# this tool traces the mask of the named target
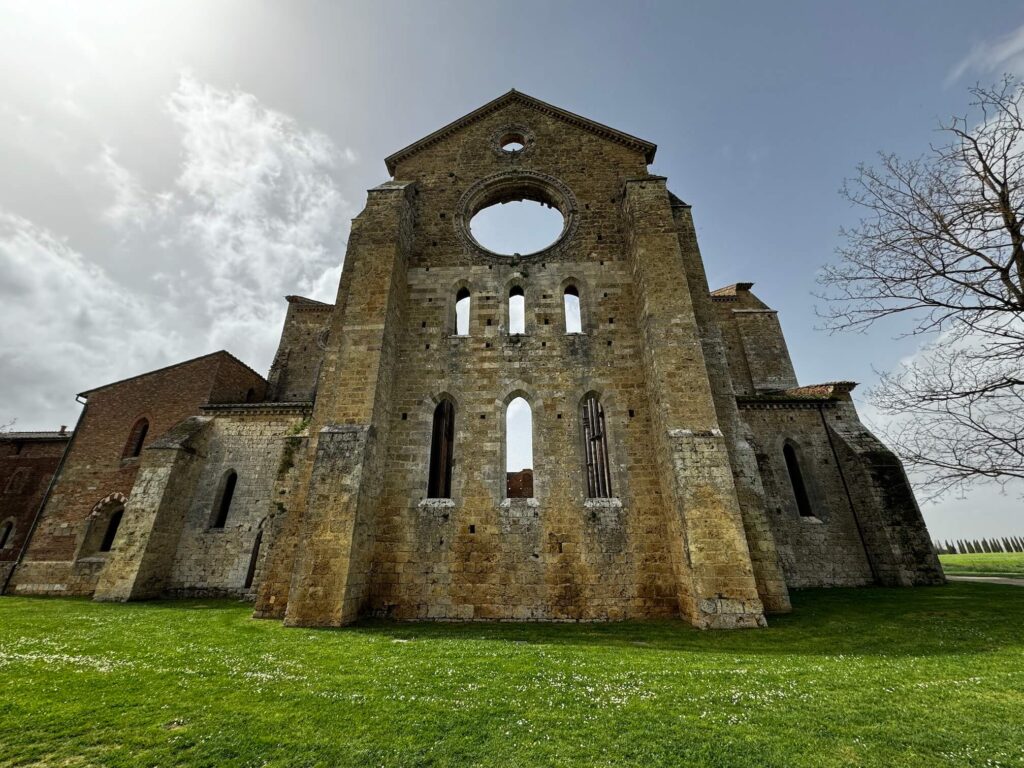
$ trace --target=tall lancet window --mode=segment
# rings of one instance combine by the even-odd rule
[[[510,289],[509,298],[509,334],[525,334],[525,294],[523,288],[516,286]]]
[[[582,405],[582,422],[585,456],[585,471],[589,498],[608,498],[612,497],[611,470],[608,455],[607,432],[604,412],[598,396],[592,393],[584,398]]]
[[[506,498],[533,498],[534,492],[532,408],[524,397],[516,397],[508,404],[506,413]]]
[[[462,336],[469,335],[470,321],[471,296],[469,290],[463,286],[457,293],[455,307],[455,322],[456,334]]]
[[[570,285],[565,288],[563,298],[564,303],[565,331],[567,334],[582,333],[582,327],[579,292],[576,286]]]
[[[428,485],[428,497],[433,498],[451,498],[451,487],[453,460],[455,414],[452,401],[445,397],[434,410]]]
[[[783,448],[783,453],[799,514],[803,517],[815,517],[811,505],[797,455],[795,449],[790,443],[786,443]]]

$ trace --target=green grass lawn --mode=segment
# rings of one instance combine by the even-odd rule
[[[86,601],[0,597],[0,766],[73,766],[686,766],[1024,766],[1024,590],[1012,586],[960,583],[936,588],[796,591],[793,614],[772,619],[769,630],[701,633],[678,621],[613,624],[401,624],[372,621],[341,630],[285,629],[279,622],[252,620],[247,605],[222,601],[97,604]]]
[[[952,575],[992,575],[1016,577],[1024,578],[1024,553],[993,553],[989,554],[970,554],[940,555],[940,561],[946,573]]]

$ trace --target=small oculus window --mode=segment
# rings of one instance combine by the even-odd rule
[[[502,150],[507,153],[514,154],[519,152],[525,149],[525,138],[522,134],[513,132],[502,137],[499,143]]]

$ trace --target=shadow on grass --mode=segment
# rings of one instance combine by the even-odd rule
[[[498,622],[398,622],[381,619],[364,619],[351,626],[332,631],[386,636],[392,639],[425,642],[458,639],[559,646],[600,646],[645,648],[654,651],[684,651],[746,654],[813,655],[927,656],[990,652],[1005,647],[1024,647],[1024,603],[1010,587],[964,583],[913,589],[866,588],[801,590],[792,592],[793,613],[770,616],[768,629],[699,631],[681,619],[593,623]]]
[[[909,589],[874,588],[795,590],[791,593],[794,610],[790,614],[770,616],[768,629],[700,632],[681,619],[615,622],[404,622],[368,618],[346,627],[333,629],[285,628],[279,621],[250,619],[250,605],[234,600],[195,600],[155,601],[129,604],[93,603],[85,599],[0,597],[0,620],[5,602],[18,603],[22,613],[52,619],[57,604],[85,612],[127,611],[150,614],[166,614],[166,621],[173,624],[183,611],[202,611],[217,623],[240,625],[264,639],[302,644],[300,633],[316,632],[341,641],[345,635],[379,636],[398,641],[432,642],[473,641],[559,647],[582,646],[631,647],[639,651],[657,651],[753,655],[887,656],[933,656],[984,653],[1010,647],[1024,648],[1024,597],[1019,587],[962,582],[936,587]]]

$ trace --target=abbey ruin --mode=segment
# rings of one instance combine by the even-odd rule
[[[0,508],[0,534],[20,555],[0,560],[7,594],[89,595],[108,602],[202,594],[252,598],[255,615],[299,626],[339,626],[366,614],[407,619],[588,621],[680,616],[700,628],[761,627],[767,614],[788,611],[791,587],[879,585],[906,586],[942,583],[943,576],[912,491],[898,459],[859,422],[847,381],[799,386],[776,313],[744,283],[709,291],[689,206],[648,170],[656,145],[512,91],[386,158],[391,179],[368,191],[366,206],[354,220],[335,304],[291,296],[278,351],[266,380],[224,351],[81,393],[87,404],[69,441],[57,468],[19,507]],[[560,211],[565,225],[554,244],[536,253],[507,256],[488,251],[475,238],[468,221],[485,207],[517,200],[535,200]],[[507,469],[506,411],[515,400],[530,417],[534,462],[527,472]],[[45,441],[22,434],[0,439],[0,466]],[[523,308],[523,324],[511,322],[513,301]]]

